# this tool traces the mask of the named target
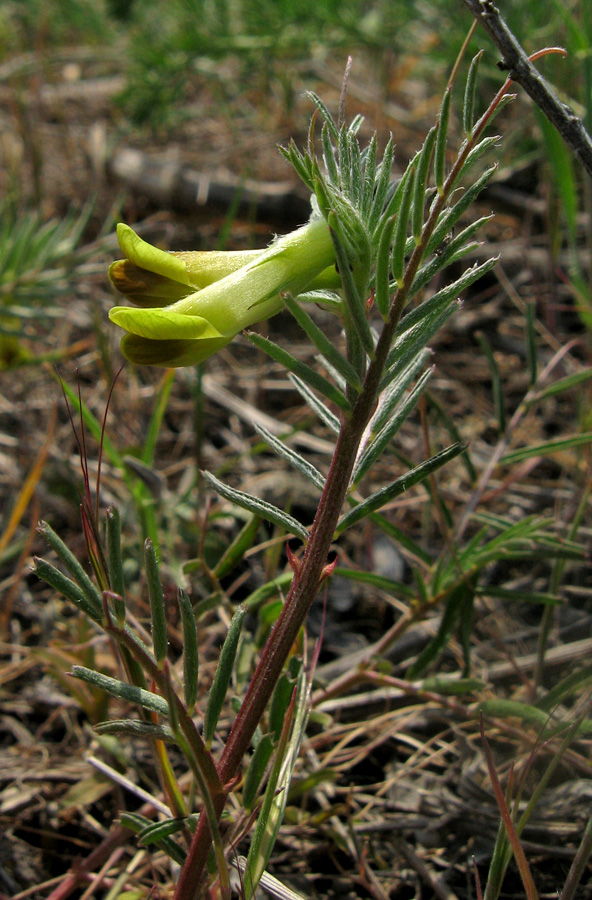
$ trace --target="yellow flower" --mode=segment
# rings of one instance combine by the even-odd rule
[[[280,294],[288,292],[295,296],[307,288],[339,285],[339,278],[335,272],[333,243],[325,219],[317,218],[289,235],[279,238],[264,251],[170,253],[159,250],[142,240],[128,226],[120,224],[117,229],[118,240],[126,259],[111,264],[109,275],[114,286],[139,308],[115,306],[109,313],[110,319],[128,332],[121,341],[122,352],[131,362],[171,367],[191,365],[202,361],[227,344],[242,330],[277,313],[284,305]]]

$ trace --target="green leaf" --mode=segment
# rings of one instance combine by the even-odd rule
[[[518,718],[528,724],[533,724],[539,728],[547,726],[550,722],[549,714],[546,712],[533,706],[521,702],[501,699],[483,701],[479,706],[480,711],[487,716],[502,718]]]
[[[492,219],[492,214],[477,219],[460,232],[444,246],[440,247],[440,252],[432,257],[427,263],[420,267],[416,276],[413,281],[409,294],[410,299],[414,296],[426,285],[431,281],[440,270],[462,259],[466,254],[479,247],[479,243],[470,240],[481,227]]]
[[[351,411],[349,402],[343,393],[329,381],[313,369],[284,350],[276,344],[260,335],[250,331],[247,336],[253,344],[298,377],[346,412]]]
[[[401,353],[399,346],[409,331],[417,328],[426,330],[432,336],[441,326],[441,314],[445,313],[463,291],[489,271],[497,264],[498,258],[494,257],[481,264],[476,264],[465,270],[457,280],[447,285],[426,301],[412,310],[403,318],[395,336],[393,348],[389,356],[389,362]],[[435,322],[439,323],[435,329]],[[429,336],[423,343],[430,339]]]
[[[414,187],[412,217],[412,233],[415,240],[416,244],[420,243],[423,226],[425,206],[426,183],[433,150],[438,128],[434,126],[429,131],[419,155],[414,183]]]
[[[388,201],[389,191],[391,184],[390,180],[394,155],[394,143],[392,135],[390,135],[380,165],[375,185],[373,185],[374,194],[371,211],[368,220],[368,227],[371,234],[375,236],[376,230],[385,214],[385,205]],[[393,185],[393,194],[395,189]]]
[[[222,556],[214,568],[213,573],[218,580],[222,579],[232,571],[244,557],[245,553],[251,549],[258,533],[260,522],[260,517],[252,515],[248,520],[234,539],[224,552]]]
[[[539,605],[549,605],[553,606],[562,605],[563,601],[559,596],[552,594],[534,591],[511,588],[511,589],[493,585],[485,585],[477,587],[476,592],[478,595],[488,597],[496,597],[502,600],[507,600],[513,603],[531,603]]]
[[[459,200],[450,208],[444,211],[440,217],[426,248],[426,255],[433,253],[442,243],[452,230],[460,218],[468,208],[475,201],[479,194],[486,186],[497,169],[497,165],[493,165],[482,174],[479,179],[467,188]]]
[[[418,402],[433,372],[433,368],[423,374],[417,383],[384,426],[372,439],[356,463],[352,477],[353,484],[357,484],[369,470],[391,442]]]
[[[535,111],[539,126],[542,132],[547,158],[550,165],[556,190],[559,195],[570,242],[574,245],[577,239],[578,230],[577,217],[579,206],[579,187],[575,174],[571,155],[562,138],[556,129],[535,106]]]
[[[203,475],[211,487],[220,495],[234,504],[284,529],[289,533],[296,535],[306,541],[309,535],[307,529],[291,516],[280,509],[261,499],[233,488],[217,479],[214,475],[207,471],[203,471]]]
[[[455,628],[467,607],[472,608],[475,587],[474,579],[468,580],[462,579],[449,594],[437,634],[423,651],[415,662],[409,669],[406,677],[413,680],[419,678],[442,651],[448,643]]]
[[[390,287],[389,283],[390,263],[390,249],[393,232],[396,221],[396,216],[391,216],[385,223],[380,236],[376,262],[375,285],[375,299],[376,305],[383,319],[386,321],[390,307]]]
[[[248,857],[244,880],[245,900],[252,900],[255,892],[272,852],[283,817],[288,798],[289,786],[305,732],[310,705],[310,686],[306,681],[305,675],[302,671],[298,678],[298,689],[295,704],[291,704],[285,719],[284,725],[270,773]]]
[[[279,741],[284,723],[287,711],[291,701],[295,685],[295,680],[285,671],[280,677],[276,685],[270,702],[269,713],[269,721],[272,740],[275,742]]]
[[[341,426],[338,418],[316,396],[310,389],[307,384],[295,375],[290,374],[289,379],[309,406],[316,414],[321,421],[335,434],[339,434]]]
[[[321,132],[321,137],[323,148],[323,158],[328,175],[330,180],[335,184],[339,184],[339,172],[335,157],[334,149],[331,140],[331,133],[328,125],[324,122]]]
[[[327,107],[320,97],[315,92],[307,91],[306,95],[320,113],[330,132],[331,139],[336,143],[339,139],[339,133],[332,116]]]
[[[312,193],[314,191],[315,177],[314,166],[310,157],[301,153],[298,149],[294,141],[290,140],[288,147],[278,147],[279,152],[289,163],[294,169],[298,176],[309,189]]]
[[[413,486],[421,482],[443,465],[452,459],[464,450],[465,445],[456,443],[447,448],[409,471],[384,488],[369,497],[356,506],[340,520],[337,526],[336,534],[340,535],[348,528],[371,513],[379,509]]]
[[[520,448],[504,455],[499,461],[499,465],[512,465],[518,462],[535,457],[550,455],[557,452],[568,451],[592,442],[592,432],[587,432],[553,440],[542,443]]]
[[[407,168],[401,180],[400,187],[402,193],[394,233],[391,262],[393,277],[398,288],[402,287],[405,267],[405,250],[407,238],[408,223],[415,178],[415,159]]]
[[[152,844],[161,845],[162,839],[185,830],[191,824],[195,825],[198,817],[195,815],[190,816],[182,816],[158,822],[151,822],[147,825],[138,833],[139,843],[144,846],[148,846]],[[184,856],[184,851],[179,845],[174,844]]]
[[[274,744],[270,735],[264,735],[258,742],[253,753],[246,772],[242,793],[242,801],[245,809],[248,811],[252,810],[257,794],[273,751]]]
[[[325,479],[315,466],[310,463],[299,454],[270,432],[263,426],[255,422],[254,426],[256,430],[264,439],[267,444],[282,458],[295,468],[306,478],[322,491],[325,485]]]
[[[475,163],[493,147],[498,146],[500,139],[500,135],[493,135],[482,139],[469,153],[464,164],[456,176],[453,185],[454,189],[469,170]],[[506,95],[508,98],[516,95]],[[502,103],[506,102],[504,97]],[[499,106],[497,111],[499,113]]]
[[[477,74],[483,51],[481,49],[473,59],[470,66],[467,79],[464,98],[463,111],[463,129],[466,137],[470,138],[472,134],[474,125],[474,107],[475,93]]]
[[[168,704],[161,696],[132,685],[127,684],[111,677],[81,666],[73,666],[71,673],[72,676],[92,685],[100,688],[109,694],[125,701],[137,704],[143,708],[168,717],[169,713]]]
[[[466,573],[483,567],[488,564],[499,560],[518,559],[538,559],[543,554],[549,558],[559,558],[576,559],[582,557],[583,548],[569,540],[556,538],[546,530],[549,524],[534,516],[528,516],[515,523],[489,515],[480,514],[473,517],[477,521],[494,527],[501,532],[482,545],[484,531],[482,530],[443,567],[440,573],[440,582],[435,583],[433,590],[439,590],[438,584],[443,583],[457,572],[459,567]]]
[[[425,395],[430,406],[434,410],[441,421],[450,438],[454,442],[458,442],[462,441],[461,435],[452,417],[445,408],[433,394],[429,393]],[[471,484],[475,483],[477,479],[477,473],[468,450],[461,455],[461,460],[465,467]]]
[[[345,124],[339,130],[337,143],[340,178],[340,187],[344,194],[353,200],[352,191],[352,170],[350,150],[350,143],[348,140],[348,133]]]
[[[559,681],[546,695],[536,702],[536,707],[550,713],[562,702],[573,694],[575,690],[587,686],[592,678],[592,665],[587,665],[581,669],[571,673],[567,676]]]
[[[361,295],[352,270],[354,263],[346,251],[344,239],[343,220],[338,218],[332,210],[328,217],[328,223],[330,227],[334,243],[337,268],[342,280],[344,298],[354,327],[365,352],[372,359],[374,355],[374,343],[366,315],[366,307],[365,300]]]
[[[449,678],[438,675],[424,679],[421,685],[421,690],[427,691],[440,694],[444,696],[462,696],[468,693],[474,693],[483,691],[486,686],[484,682],[475,678]]]
[[[410,363],[403,367],[393,379],[380,397],[377,409],[371,421],[371,431],[376,434],[390,419],[393,412],[405,393],[432,355],[428,348],[420,351]]]
[[[99,623],[102,621],[103,613],[102,607],[98,611],[95,604],[91,602],[81,588],[54,566],[45,560],[34,556],[35,573],[40,579],[48,584],[55,590],[72,603],[82,612],[92,620]]]
[[[210,747],[218,720],[226,697],[232,676],[232,672],[243,622],[246,612],[246,607],[241,606],[236,611],[231,621],[226,638],[224,642],[210,692],[204,718],[204,724],[203,729],[206,746]]]
[[[151,467],[154,463],[154,458],[158,437],[171,392],[176,372],[176,369],[167,369],[164,375],[157,393],[146,435],[141,460],[145,465]]]
[[[443,99],[439,117],[438,130],[434,155],[434,176],[439,195],[442,196],[445,179],[446,155],[446,147],[450,108],[451,90],[449,87],[445,93]]]
[[[372,572],[361,570],[350,569],[345,567],[338,566],[332,571],[334,576],[342,577],[354,582],[364,584],[384,592],[392,597],[402,597],[411,602],[416,601],[416,592],[409,586]]]
[[[125,596],[125,588],[121,550],[121,523],[118,510],[114,507],[108,507],[106,514],[107,560],[110,589],[117,595],[113,599],[114,608],[117,619],[120,624],[124,622],[126,617]]]
[[[388,367],[380,385],[380,391],[384,390],[398,377],[402,370],[424,350],[425,346],[457,309],[459,304],[456,300],[449,298],[442,301],[438,298],[437,302],[424,309],[426,314],[423,321],[415,321],[406,328],[408,316],[403,320],[399,334],[395,338],[392,349],[387,362]]]
[[[147,538],[144,544],[144,560],[148,589],[151,614],[151,622],[153,649],[156,660],[161,665],[167,656],[168,640],[164,594],[154,547],[150,538]]]
[[[290,587],[293,579],[293,572],[289,571],[282,574],[258,588],[249,595],[243,603],[249,611],[255,610],[272,598],[282,593]]]
[[[88,608],[93,611],[92,617],[97,621],[101,621],[103,614],[103,605],[102,596],[72,552],[55,532],[48,523],[41,521],[37,527],[37,531],[47,542],[70,573],[76,583],[88,600]]]
[[[126,719],[120,720],[116,719],[99,723],[93,727],[98,734],[114,734],[160,740],[176,743],[177,739],[172,729],[167,726],[157,724],[139,720]]]
[[[124,812],[120,814],[120,822],[122,826],[127,828],[139,835],[151,828],[161,826],[166,826],[168,822],[162,823],[154,823],[142,816],[136,813]],[[163,828],[163,832],[155,843],[163,852],[179,865],[183,865],[186,858],[185,850],[176,842],[166,835],[166,828]]]
[[[334,290],[324,289],[309,289],[297,295],[297,302],[301,305],[305,303],[313,303],[338,315],[342,314],[343,303],[340,296]],[[335,278],[339,277],[335,270]]]
[[[529,406],[551,396],[554,396],[565,391],[570,390],[586,382],[592,378],[592,367],[590,367],[560,379],[547,387],[540,389],[529,401]]]
[[[361,391],[362,384],[358,374],[337,349],[334,344],[314,322],[310,316],[291,295],[287,294],[283,298],[287,307],[314,345],[325,359],[334,367],[351,387],[357,392]]]
[[[177,597],[181,617],[183,633],[183,677],[184,699],[188,711],[192,711],[196,703],[198,687],[199,660],[197,627],[192,604],[186,592],[178,588]]]
[[[481,332],[477,332],[476,336],[482,351],[488,362],[491,374],[494,408],[498,422],[499,432],[503,435],[506,429],[506,421],[504,397],[502,382],[498,365],[490,345],[485,335]]]
[[[376,134],[373,134],[369,143],[363,152],[363,185],[362,196],[360,204],[360,213],[363,220],[368,221],[371,211],[375,192],[377,169],[377,141]],[[372,229],[368,230],[372,233]]]

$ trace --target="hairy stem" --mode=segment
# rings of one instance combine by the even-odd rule
[[[293,581],[282,611],[266,644],[218,764],[218,774],[223,785],[228,786],[235,778],[296,638],[316,595],[348,488],[361,439],[374,411],[385,367],[396,329],[408,299],[410,290],[435,227],[470,151],[475,145],[510,84],[508,80],[473,129],[471,136],[462,147],[445,183],[442,194],[434,204],[423,228],[421,238],[406,266],[403,282],[394,295],[387,320],[377,342],[374,359],[369,364],[361,393],[357,397],[350,416],[343,421],[327,479],[299,570]],[[198,900],[203,884],[203,875],[211,838],[207,816],[201,814],[174,896],[174,900]],[[224,795],[218,795],[213,804],[217,814],[221,815],[225,800]]]

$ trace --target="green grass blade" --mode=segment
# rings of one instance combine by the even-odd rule
[[[262,781],[273,750],[274,744],[270,735],[264,735],[258,742],[253,753],[246,772],[242,793],[242,801],[244,806],[247,811],[251,810],[256,799],[258,791]]]
[[[240,562],[244,557],[245,553],[251,549],[256,538],[261,520],[258,516],[251,516],[240,531],[236,537],[227,548],[221,558],[216,565],[213,571],[214,576],[220,580],[230,573]]]
[[[486,337],[483,332],[477,332],[476,336],[482,351],[489,365],[491,377],[494,408],[499,428],[499,432],[503,435],[506,429],[506,419],[504,397],[501,376],[493,351]]]
[[[462,610],[466,608],[467,602],[471,603],[474,596],[474,583],[469,580],[462,579],[449,594],[437,634],[407,671],[407,678],[413,680],[421,677],[447,645],[456,626],[460,619]]]
[[[499,465],[511,465],[534,457],[550,455],[559,452],[573,450],[578,447],[586,445],[592,442],[592,431],[563,438],[559,438],[531,446],[524,447],[510,452],[500,458]]]
[[[405,251],[407,239],[408,224],[415,177],[415,162],[409,165],[403,176],[401,183],[401,199],[394,231],[391,259],[392,274],[397,287],[402,287],[405,267]]]
[[[386,321],[390,307],[390,287],[389,283],[390,267],[390,249],[396,218],[393,216],[387,219],[381,234],[379,242],[376,265],[375,282],[375,303],[384,321]]]
[[[99,723],[93,727],[93,730],[99,734],[108,734],[123,735],[138,738],[162,740],[168,742],[176,743],[177,739],[175,734],[172,729],[166,726],[136,719],[115,719]]]
[[[157,440],[160,431],[175,377],[177,369],[167,369],[156,395],[156,398],[147,431],[141,459],[145,465],[150,466],[154,465],[154,458]]]
[[[471,185],[465,190],[461,198],[450,208],[442,213],[426,248],[426,255],[433,253],[452,231],[459,219],[474,202],[480,193],[488,184],[497,169],[497,164],[489,168]]]
[[[420,243],[424,220],[425,204],[426,184],[437,132],[437,127],[433,126],[429,131],[421,151],[418,159],[413,191],[412,224],[412,233],[417,245]]]

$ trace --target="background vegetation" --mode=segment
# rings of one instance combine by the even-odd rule
[[[314,510],[313,497],[270,454],[254,425],[293,433],[294,445],[324,468],[331,433],[316,422],[281,368],[240,338],[198,372],[124,369],[110,392],[121,363],[117,337],[105,314],[113,302],[105,267],[116,255],[114,223],[124,219],[164,249],[265,246],[271,233],[300,225],[307,199],[273,145],[305,139],[310,107],[303,93],[313,87],[336,112],[345,59],[354,55],[347,114],[367,117],[362,135],[376,131],[382,148],[392,130],[400,171],[422,143],[471,22],[460,0],[422,2],[169,2],[29,0],[0,6],[0,634],[0,821],[6,834],[0,857],[0,892],[7,896],[67,896],[67,871],[77,858],[87,859],[96,896],[147,896],[153,882],[170,889],[175,875],[162,846],[108,845],[109,829],[121,811],[146,813],[145,802],[162,803],[162,788],[147,741],[97,733],[92,727],[129,709],[126,703],[66,674],[75,664],[119,676],[110,644],[30,571],[33,554],[48,554],[34,527],[43,517],[86,566],[79,508],[83,482],[77,443],[55,371],[60,374],[87,464],[91,487],[96,477],[101,426],[109,402],[102,467],[101,507],[114,503],[121,512],[125,582],[140,624],[150,617],[142,547],[145,536],[158,548],[173,664],[181,664],[182,624],[174,598],[177,584],[186,588],[196,609],[204,704],[231,617],[241,600],[250,609],[229,696],[218,727],[224,731],[291,576],[282,530],[251,523],[237,507],[209,493],[198,475],[201,467],[306,519]],[[475,866],[486,883],[499,816],[479,716],[539,891],[558,890],[579,847],[585,868],[589,825],[590,541],[590,188],[555,134],[522,95],[495,122],[503,137],[495,152],[500,167],[474,215],[496,212],[474,261],[499,253],[500,264],[465,297],[463,309],[432,344],[437,373],[377,476],[386,480],[460,436],[468,451],[430,481],[393,502],[384,517],[343,542],[338,571],[309,618],[309,642],[323,636],[313,692],[313,711],[270,870],[305,897],[469,896],[475,892]],[[592,122],[592,12],[587,2],[525,2],[500,9],[528,52],[550,44],[567,46],[569,57],[541,59],[540,68],[589,126]],[[231,191],[228,204],[189,205],[161,184],[163,171],[202,173]],[[461,67],[484,47],[475,105],[481,110],[501,84],[496,52],[477,30]],[[264,327],[270,337],[310,363],[314,355],[293,322],[283,313]],[[282,182],[287,204],[270,212],[260,199],[268,182]],[[462,143],[461,91],[452,103],[450,150]],[[506,896],[524,888],[513,862],[501,889]],[[139,153],[139,178],[122,165],[123,151]],[[507,865],[508,846],[497,840],[498,875]],[[172,766],[184,790],[182,763],[172,754]],[[472,579],[454,580],[459,562]]]

